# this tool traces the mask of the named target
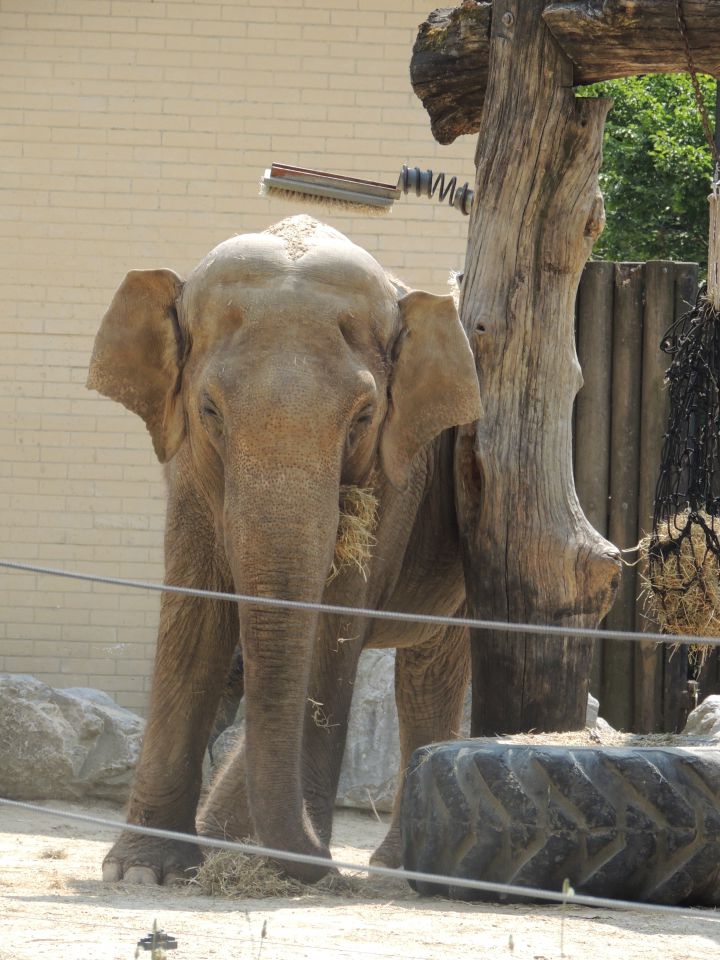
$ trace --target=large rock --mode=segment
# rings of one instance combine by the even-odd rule
[[[374,807],[380,811],[391,811],[395,793],[400,755],[397,714],[394,696],[394,650],[365,650],[361,656],[355,682],[345,751],[336,803],[341,806],[368,808]]]
[[[11,799],[72,799],[92,797],[122,801],[126,799],[138,758],[144,723],[140,717],[119,706],[106,694],[100,691],[82,688],[55,690],[31,676],[0,674],[0,794]]]
[[[683,735],[708,738],[720,738],[720,695],[710,695],[689,714],[685,727],[682,731]]]

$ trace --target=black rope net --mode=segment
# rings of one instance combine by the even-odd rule
[[[673,323],[663,338],[660,348],[672,358],[666,375],[670,408],[655,498],[652,533],[645,543],[648,563],[646,602],[651,614],[666,632],[711,636],[720,635],[720,314],[706,297],[703,286],[693,308]]]

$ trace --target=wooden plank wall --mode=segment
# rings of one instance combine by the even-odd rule
[[[577,397],[575,416],[575,478],[579,499],[591,523],[621,549],[631,549],[651,527],[654,495],[667,416],[667,396],[663,382],[669,359],[658,347],[668,326],[694,304],[698,281],[697,264],[656,261],[645,263],[612,263],[599,261],[587,263],[579,288],[576,308],[578,354],[585,383]],[[690,705],[687,693],[688,662],[683,650],[670,657],[669,651],[652,643],[602,640],[596,644],[591,688],[600,701],[600,714],[617,728],[644,732],[679,729]],[[640,569],[627,565],[615,605],[605,621],[608,628],[636,631],[657,629],[644,614],[638,596],[642,588]],[[709,658],[700,680],[700,697],[720,690],[720,660],[716,654]]]

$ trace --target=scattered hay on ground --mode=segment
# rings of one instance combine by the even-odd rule
[[[51,859],[55,860],[66,859],[68,855],[66,848],[56,847],[48,847],[43,850],[40,855],[42,859]]]
[[[279,866],[261,857],[228,851],[218,851],[210,854],[199,868],[190,883],[206,895],[231,899],[254,899],[310,897],[316,895],[346,897],[358,896],[361,888],[358,878],[331,871],[315,885],[309,885],[285,875]]]
[[[700,512],[702,523],[694,522],[688,523],[690,511],[684,511],[662,522],[658,529],[656,543],[648,536],[640,544],[641,555],[645,561],[645,573],[641,573],[645,608],[649,616],[657,622],[664,633],[713,637],[720,635],[720,565],[717,557],[708,547],[704,523],[713,534],[720,535],[720,519]],[[690,647],[702,661],[707,652],[707,646]]]
[[[366,578],[367,566],[372,556],[372,549],[376,542],[374,532],[376,527],[378,500],[371,488],[343,485],[340,488],[340,514],[334,558],[328,579],[328,583],[336,578],[340,572],[349,567],[354,567]]]

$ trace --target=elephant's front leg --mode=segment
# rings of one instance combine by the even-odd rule
[[[149,717],[128,809],[128,822],[194,834],[196,810],[201,787],[203,757],[221,691],[238,638],[238,621],[236,604],[164,593],[161,608],[159,632],[151,694]],[[149,837],[123,831],[103,862],[103,878],[108,881],[123,880],[144,883],[169,883],[186,876],[187,869],[197,865],[203,859],[196,844]],[[212,553],[212,533],[194,528],[186,516],[187,530],[174,528],[174,536],[167,546],[167,581],[172,584],[212,589],[232,590],[232,583],[222,574]]]
[[[315,648],[305,716],[303,751],[303,789],[306,809],[318,835],[324,843],[329,844],[331,838],[334,807],[347,734],[348,721],[357,666],[362,648],[362,625],[331,617],[321,620],[319,635]]]
[[[359,629],[335,618],[322,618],[315,643],[305,708],[302,759],[302,772],[305,813],[321,841],[329,845],[332,828],[333,810],[344,749],[354,680],[362,643]],[[247,795],[245,750],[242,741],[226,761],[213,782],[212,789],[198,817],[198,830],[201,835],[243,841],[254,835]]]
[[[417,748],[432,743],[458,737],[464,697],[470,673],[470,651],[466,628],[447,627],[440,630],[437,635],[417,646],[397,649],[395,671],[395,695],[398,712],[401,755],[399,784],[394,803],[391,824],[387,835],[370,859],[371,864],[393,867],[401,866],[400,804],[405,776],[411,755]]]

